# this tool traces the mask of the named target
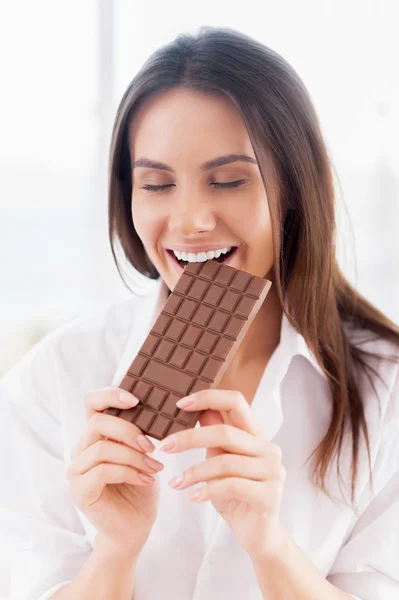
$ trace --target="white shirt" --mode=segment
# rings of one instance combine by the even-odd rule
[[[118,386],[166,300],[166,286],[158,279],[144,296],[136,295],[87,317],[73,321],[45,337],[2,378],[0,447],[1,455],[0,529],[15,541],[16,555],[11,574],[11,600],[45,600],[74,578],[89,556],[97,531],[68,496],[65,472],[71,461],[70,454],[86,426],[83,398],[88,391],[108,386]],[[287,471],[280,516],[282,523],[298,545],[330,582],[359,600],[397,600],[399,596],[399,389],[398,364],[383,360],[373,364],[382,376],[387,388],[377,379],[373,380],[381,400],[381,416],[374,392],[367,378],[360,381],[367,403],[366,415],[370,436],[375,492],[374,501],[368,486],[368,465],[365,444],[361,445],[358,487],[358,512],[343,503],[334,461],[326,481],[328,489],[339,501],[333,502],[311,483],[311,461],[304,463],[324,435],[331,417],[331,396],[327,380],[304,341],[284,316],[282,322],[281,339],[264,372],[251,407],[270,440],[282,448],[282,461]],[[169,487],[168,480],[205,459],[205,449],[194,449],[170,456],[157,450],[152,454],[166,465],[160,474],[161,496],[158,516],[137,563],[133,600],[157,600],[165,595],[176,600],[262,600],[252,563],[227,524],[209,502],[197,504],[187,499],[192,488],[180,492]],[[340,464],[345,483],[344,498],[350,500],[350,445],[347,439]],[[364,348],[388,354],[399,351],[385,340],[364,341]]]

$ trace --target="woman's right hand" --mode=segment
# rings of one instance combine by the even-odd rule
[[[139,402],[133,395],[118,388],[105,388],[86,393],[84,400],[87,419],[87,425],[80,439],[71,452],[72,462],[66,473],[69,484],[69,493],[74,503],[88,518],[98,531],[107,545],[122,555],[138,556],[148,537],[158,512],[160,492],[159,480],[153,477],[149,482],[140,478],[144,475],[157,474],[146,461],[150,462],[158,470],[163,470],[163,465],[145,454],[155,451],[155,447],[135,425],[119,417],[102,413],[106,408],[113,407],[127,409]],[[149,449],[142,449],[138,444],[139,435],[150,443]],[[131,405],[127,406],[120,399],[120,393],[131,398]]]

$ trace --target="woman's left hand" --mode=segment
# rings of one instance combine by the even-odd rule
[[[206,460],[188,469],[182,475],[182,484],[173,486],[174,477],[169,484],[176,489],[182,490],[200,482],[205,482],[196,501],[200,502],[210,500],[217,511],[225,520],[234,532],[239,542],[251,557],[261,557],[275,556],[280,550],[283,538],[283,530],[279,517],[281,498],[286,475],[285,469],[281,462],[282,454],[279,446],[266,440],[266,436],[243,395],[237,391],[212,389],[195,393],[178,402],[176,406],[188,411],[204,410],[200,418],[200,428],[193,428],[178,432],[166,438],[158,447],[163,450],[166,443],[174,438],[175,444],[172,449],[164,451],[174,453],[193,448],[206,448]],[[182,406],[183,400],[193,402],[188,406]]]

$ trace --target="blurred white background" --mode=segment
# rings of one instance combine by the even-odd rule
[[[196,32],[200,25],[228,26],[250,35],[283,55],[299,73],[312,96],[341,186],[337,186],[339,259],[348,277],[366,297],[395,322],[399,322],[399,110],[397,0],[272,0],[248,1],[235,4],[226,0],[191,3],[179,0],[145,2],[138,0],[7,1],[0,2],[0,57],[1,65],[0,128],[0,248],[1,266],[0,375],[10,368],[32,345],[57,326],[126,297],[129,293],[120,279],[112,258],[107,235],[107,164],[111,129],[117,106],[127,86],[151,52],[182,32]],[[0,531],[0,596],[7,597],[7,572],[11,551]],[[143,285],[142,277],[137,277],[137,285]]]

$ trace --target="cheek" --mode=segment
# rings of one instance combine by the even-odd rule
[[[259,237],[266,241],[267,240],[271,239],[272,232],[272,228],[270,214],[269,209],[267,204],[259,206],[257,211],[253,211],[252,228],[254,237]]]
[[[159,219],[154,210],[151,211],[149,207],[136,200],[131,203],[132,218],[134,227],[138,235],[144,244],[148,245],[154,237],[158,229]]]
[[[252,241],[264,240],[271,236],[271,222],[269,209],[266,197],[263,193],[258,196],[252,197],[247,197],[245,201],[235,206],[235,210],[230,212],[229,221],[233,226],[235,231],[240,232],[240,236],[248,243]]]

